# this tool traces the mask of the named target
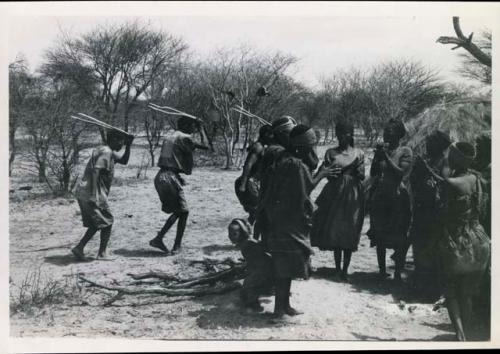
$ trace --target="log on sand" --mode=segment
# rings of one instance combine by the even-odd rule
[[[235,290],[241,287],[240,283],[236,281],[233,281],[229,283],[225,283],[221,286],[209,287],[202,287],[183,289],[159,288],[136,289],[132,288],[120,287],[103,285],[91,280],[85,278],[79,275],[79,279],[83,282],[90,284],[92,286],[103,289],[118,292],[111,299],[104,304],[105,306],[110,305],[115,301],[126,295],[141,295],[148,294],[169,296],[174,297],[179,296],[191,296],[198,297],[208,295],[221,294]]]

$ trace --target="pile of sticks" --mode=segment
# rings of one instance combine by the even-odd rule
[[[134,286],[135,287],[113,286],[103,285],[80,275],[78,280],[90,286],[116,292],[103,306],[108,306],[127,295],[137,295],[152,294],[173,297],[180,297],[189,296],[198,297],[207,295],[220,294],[236,290],[241,287],[241,282],[237,282],[246,276],[246,263],[234,263],[229,268],[221,271],[213,272],[196,277],[183,279],[167,273],[154,271],[143,273],[134,274],[130,273],[126,274],[136,281],[134,285],[146,284],[157,286],[147,288]],[[228,264],[226,259],[219,264]],[[147,279],[151,279],[154,281],[144,282]]]

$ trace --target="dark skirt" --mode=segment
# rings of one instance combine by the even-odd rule
[[[311,266],[310,261],[310,256],[305,254],[301,248],[297,247],[296,251],[281,252],[275,251],[271,251],[273,262],[274,277],[278,279],[295,279],[299,278],[304,279],[308,279],[310,275],[310,270]]]
[[[441,273],[447,278],[455,278],[456,276],[476,274],[478,277],[486,271],[489,262],[490,254],[490,242],[483,228],[477,220],[471,221],[460,222],[456,224],[447,224],[444,228],[437,245],[438,264]]]
[[[374,189],[370,203],[370,229],[368,235],[374,246],[385,248],[394,249],[398,249],[406,247],[408,240],[408,233],[411,220],[411,210],[409,192],[402,186],[392,186],[388,183],[379,183]]]
[[[112,226],[115,219],[108,208],[102,208],[96,205],[96,203],[87,201],[88,200],[77,199],[81,212],[83,224],[84,227],[98,230],[101,229]]]
[[[332,250],[337,248],[354,251],[357,250],[364,218],[364,193],[362,185],[353,177],[349,175],[345,175],[327,183],[316,201],[318,208],[315,212],[313,218],[313,226],[311,234],[311,245],[318,247],[322,250]]]
[[[188,208],[180,178],[177,173],[169,170],[160,170],[156,176],[154,182],[155,187],[162,204],[162,211],[166,213],[178,213],[187,212]]]

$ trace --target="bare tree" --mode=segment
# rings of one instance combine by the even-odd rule
[[[123,126],[126,131],[129,127],[129,113],[137,105],[137,101],[151,85],[154,77],[168,70],[187,47],[183,40],[162,31],[155,31],[137,22],[133,22],[111,26],[100,26],[78,38],[74,39],[64,33],[59,43],[56,47],[46,52],[46,61],[42,68],[43,72],[51,77],[69,79],[78,84],[87,83],[87,95],[95,99],[106,120],[113,124],[119,114],[123,114]]]
[[[456,46],[451,49],[465,48],[465,52],[460,53],[462,60],[462,66],[456,71],[467,78],[477,80],[487,85],[491,85],[492,65],[491,57],[492,43],[492,34],[490,30],[484,30],[480,33],[479,38],[474,44],[472,41],[473,33],[470,34],[469,37],[465,37],[460,27],[459,17],[453,17],[453,26],[457,37],[452,37],[442,36],[437,39],[437,43],[448,44],[456,44]]]
[[[12,174],[13,165],[17,152],[16,133],[18,129],[22,124],[23,118],[26,112],[26,102],[29,97],[31,90],[31,85],[33,78],[29,71],[28,64],[25,58],[22,55],[17,57],[15,61],[9,64],[9,151],[9,178]]]
[[[453,18],[453,26],[457,37],[442,36],[437,39],[437,42],[443,44],[453,44],[457,45],[451,49],[454,50],[460,48],[464,48],[468,52],[478,61],[482,64],[491,67],[492,63],[491,52],[486,52],[472,42],[473,34],[472,32],[467,38],[463,33],[460,26],[459,17],[455,16]]]
[[[218,50],[206,64],[202,66],[201,73],[204,84],[210,98],[210,107],[212,111],[212,123],[221,134],[226,158],[225,168],[231,168],[234,164],[235,153],[242,153],[258,125],[254,120],[232,110],[237,106],[242,107],[256,114],[260,114],[269,120],[274,115],[270,101],[277,103],[284,102],[286,97],[291,95],[293,91],[279,90],[278,86],[284,84],[287,80],[285,73],[288,68],[297,60],[293,57],[279,53],[265,54],[245,46],[228,50]],[[263,86],[274,91],[269,101],[256,95],[257,90]],[[240,146],[238,152],[236,146]]]
[[[51,106],[46,88],[46,81],[39,77],[33,77],[30,86],[31,93],[28,99],[25,100],[23,110],[24,117],[23,122],[23,127],[27,137],[27,156],[30,161],[34,163],[38,176],[38,181],[42,183],[47,181],[47,167],[48,151],[53,137],[54,127],[51,118]]]

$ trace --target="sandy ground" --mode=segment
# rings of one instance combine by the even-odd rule
[[[433,311],[433,299],[424,300],[406,283],[397,286],[391,279],[379,280],[377,276],[376,254],[363,232],[359,249],[352,257],[350,284],[337,282],[332,279],[333,256],[331,252],[318,251],[312,260],[317,272],[308,281],[294,281],[292,287],[292,304],[305,313],[285,323],[271,323],[268,314],[273,310],[273,296],[262,297],[265,314],[247,314],[241,310],[237,292],[194,298],[171,298],[156,295],[127,296],[109,306],[102,306],[114,293],[85,287],[79,296],[62,303],[11,314],[11,337],[110,337],[156,339],[237,339],[394,340],[455,340],[446,310]],[[189,266],[189,261],[204,258],[240,258],[240,253],[228,242],[226,228],[231,219],[246,216],[234,195],[233,182],[240,172],[209,168],[197,168],[187,179],[186,194],[191,211],[183,246],[183,253],[173,256],[166,256],[147,245],[166,220],[152,182],[157,168],[148,171],[147,178],[135,179],[139,152],[128,167],[117,166],[114,183],[110,195],[110,203],[116,219],[109,250],[116,260],[110,262],[94,261],[76,263],[70,253],[70,248],[78,242],[84,232],[77,203],[72,199],[37,197],[36,189],[21,192],[17,188],[30,182],[17,177],[11,180],[10,221],[10,264],[11,302],[15,301],[20,286],[28,273],[38,269],[46,279],[64,280],[76,288],[75,274],[82,273],[88,278],[109,285],[131,285],[133,280],[126,274],[158,270],[185,277],[203,274],[203,267]],[[89,257],[95,257],[99,241],[97,235],[87,246],[86,252]],[[166,236],[167,247],[172,247],[174,234],[172,229]],[[413,268],[410,251],[407,273]],[[393,263],[388,259],[389,273],[393,271]],[[317,195],[323,184],[312,195]],[[34,250],[55,247],[44,251]]]

